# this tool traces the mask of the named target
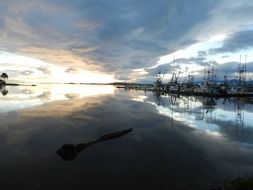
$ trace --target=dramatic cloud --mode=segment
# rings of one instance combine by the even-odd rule
[[[116,79],[134,80],[143,79],[149,75],[142,73],[128,75],[138,69],[147,69],[157,64],[161,57],[202,42],[220,34],[229,35],[220,49],[215,43],[201,46],[196,49],[197,55],[190,56],[197,62],[204,63],[209,51],[213,49],[217,52],[226,51],[232,52],[238,49],[250,48],[252,39],[250,28],[253,24],[252,13],[253,2],[246,0],[232,3],[227,0],[208,0],[204,1],[200,0],[185,1],[165,0],[138,1],[132,0],[127,1],[121,0],[116,1],[110,0],[105,1],[97,0],[78,0],[74,1],[60,0],[32,1],[26,4],[23,0],[6,1],[0,0],[0,50],[34,57],[49,63],[69,68],[75,68],[90,71],[105,72],[116,77]],[[43,73],[49,75],[47,71]]]
[[[244,30],[246,31],[241,31],[237,32],[230,36],[225,40],[223,46],[219,48],[213,49],[210,50],[210,53],[216,53],[231,52],[235,52],[239,50],[245,50],[249,48],[253,48],[252,43],[253,45],[253,30]]]

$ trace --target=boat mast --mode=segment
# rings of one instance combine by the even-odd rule
[[[246,63],[247,55],[245,55],[245,62],[243,65],[241,58],[241,54],[240,56],[240,62],[238,66],[238,85],[240,86],[244,86],[246,83]]]

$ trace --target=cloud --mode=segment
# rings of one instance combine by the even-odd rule
[[[35,57],[53,64],[64,66],[70,66],[84,69],[85,70],[90,70],[88,69],[95,70],[101,70],[101,66],[92,64],[92,61],[91,61],[84,57],[77,55],[69,50],[54,48],[25,47],[25,48],[20,49],[18,50],[24,54],[29,55],[33,57]]]
[[[102,1],[96,0],[92,0],[83,1],[79,0],[73,1],[61,0],[32,1],[31,3],[24,5],[23,1],[17,0],[13,1],[2,1],[0,8],[0,27],[1,31],[0,38],[0,42],[4,48],[12,52],[20,53],[41,59],[50,63],[68,67],[86,70],[103,71],[113,74],[118,78],[127,78],[126,73],[131,73],[134,69],[147,68],[156,64],[161,56],[172,53],[197,42],[205,37],[211,36],[220,32],[231,32],[231,30],[238,30],[239,23],[245,22],[247,24],[253,23],[250,19],[252,14],[249,8],[252,3],[249,1],[243,0],[243,4],[238,2],[228,6],[229,0],[210,0],[204,1],[198,0],[194,0],[190,2],[181,0],[177,1],[171,0],[153,0],[148,2],[143,0],[137,1],[132,0],[126,1],[120,0],[116,2],[112,0]],[[235,22],[228,22],[229,16],[233,16],[232,12],[236,12]],[[200,48],[199,53],[199,57],[205,57],[206,55]],[[224,30],[220,30],[220,26],[224,27]]]
[[[193,66],[197,72],[199,69],[200,67],[202,70],[202,67],[207,66],[216,65],[217,63],[206,60],[202,55],[199,56],[187,58],[179,58],[172,61],[171,62],[160,65],[154,68],[147,69],[150,75],[156,76],[159,71],[162,73],[171,74],[174,72],[178,72],[181,71],[185,72],[189,72],[193,70]],[[199,68],[196,68],[197,65]]]
[[[35,72],[28,70],[24,70],[26,71],[22,71],[21,74],[22,75],[27,75],[28,76],[33,74]]]
[[[161,0],[148,2],[144,1],[108,1],[104,2],[98,1],[77,1],[73,2],[52,0],[43,2],[35,1],[27,6],[22,5],[20,1],[16,2],[15,7],[13,2],[5,3],[8,13],[1,18],[5,24],[2,28],[6,32],[6,37],[0,40],[6,42],[10,49],[14,47],[17,51],[38,57],[56,64],[62,64],[74,67],[84,68],[85,63],[89,62],[88,64],[102,67],[108,72],[115,72],[120,73],[124,69],[129,70],[149,66],[158,60],[159,56],[176,48],[169,45],[169,41],[174,43],[195,24],[201,20],[197,15],[206,13],[212,3],[200,3],[203,1],[195,0],[193,4],[178,2]],[[198,4],[199,9],[198,13],[193,10],[194,4]],[[64,55],[73,55],[71,61]],[[184,19],[191,15],[190,21]],[[6,41],[13,37],[14,41]],[[82,64],[77,63],[80,60]]]
[[[207,56],[207,52],[205,51],[199,51],[198,53],[198,57],[203,57]]]
[[[253,40],[253,30],[251,29],[249,30],[240,31],[236,32],[227,38],[223,43],[222,47],[213,49],[212,49],[208,52],[214,54],[217,53],[232,52],[236,52],[240,50],[245,50],[249,48],[252,48]]]
[[[80,71],[78,69],[74,68],[68,68],[64,71],[67,73],[75,74],[76,73],[80,73]]]
[[[252,11],[253,5],[252,1],[248,0],[244,0],[236,2],[231,3],[231,1],[229,0],[221,0],[214,9],[209,9],[208,15],[208,19],[204,20],[194,27],[192,27],[192,31],[188,32],[186,37],[189,38],[190,36],[194,36],[198,38],[196,39],[202,40],[214,35],[221,34],[228,34],[228,35],[237,31],[245,30],[246,28],[251,27],[253,23],[252,19],[253,13]]]
[[[44,67],[42,66],[36,69],[38,69],[38,70],[42,72],[42,73],[46,75],[50,75],[51,73],[50,69],[48,67]]]

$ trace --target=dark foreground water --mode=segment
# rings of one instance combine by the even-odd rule
[[[21,87],[8,87],[0,98],[0,185],[1,189],[24,189],[28,190],[41,189],[70,189],[172,189],[179,190],[198,189],[203,190],[221,186],[225,182],[236,177],[253,175],[253,106],[250,99],[207,99],[203,98],[158,96],[150,92],[136,91],[126,91],[109,86],[54,85],[56,86]]]

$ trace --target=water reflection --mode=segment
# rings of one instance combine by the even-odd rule
[[[0,90],[3,96],[7,95],[8,93],[8,91],[5,85],[0,85]]]
[[[9,92],[7,96],[0,98],[1,104],[11,105],[13,101],[19,102],[22,110],[17,110],[17,104],[13,104],[16,111],[0,113],[1,120],[0,135],[0,149],[2,153],[0,159],[0,175],[3,189],[133,189],[209,189],[220,186],[225,179],[242,175],[252,175],[253,171],[253,131],[249,120],[253,110],[251,100],[229,99],[206,99],[193,97],[159,96],[154,96],[151,92],[114,90],[108,90],[106,94],[114,94],[102,96],[103,92],[92,97],[80,98],[92,94],[83,88],[87,86],[74,86],[71,91],[66,84],[58,91],[50,87],[37,88],[23,87],[8,88]],[[236,119],[237,115],[241,116],[243,127],[236,132]],[[87,139],[87,143],[76,144],[77,139]],[[112,141],[102,142],[124,136],[118,143]],[[98,91],[105,90],[110,86],[99,86]],[[75,160],[69,163],[58,161],[62,158],[66,160]],[[135,135],[129,136],[132,128]],[[35,106],[28,109],[26,104]],[[85,154],[79,154],[81,150],[85,150]],[[107,134],[108,130],[114,133]],[[101,133],[107,135],[100,137]],[[181,121],[187,125],[176,121]],[[69,142],[74,144],[64,144]]]
[[[132,128],[124,130],[123,130],[107,134],[102,136],[95,140],[84,143],[74,145],[72,144],[64,144],[57,152],[58,155],[62,157],[63,160],[74,160],[81,151],[97,143],[114,139],[119,138],[123,136],[128,134],[128,133],[132,132]]]
[[[155,99],[150,98],[145,101],[156,106],[156,108],[160,114],[168,116],[174,120],[180,121],[186,124],[191,127],[198,129],[198,132],[205,132],[205,133],[217,136],[226,136],[226,130],[233,130],[237,133],[242,131],[246,126],[250,131],[253,127],[253,121],[252,114],[253,110],[252,99],[246,98],[236,98],[224,99],[222,98],[218,99],[210,97],[206,97],[182,96],[181,97],[156,94],[154,94]]]
[[[3,95],[0,99],[0,105],[1,103],[0,112],[6,112],[18,110],[32,107],[37,106],[56,101],[65,100],[81,99],[85,97],[113,94],[114,92],[114,87],[109,85],[105,85],[101,86],[97,85],[56,85],[48,85],[26,86],[8,86],[8,90],[6,86],[1,86],[0,90]]]

